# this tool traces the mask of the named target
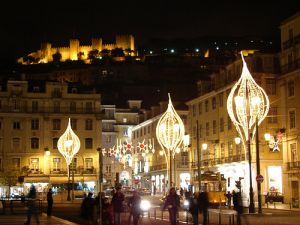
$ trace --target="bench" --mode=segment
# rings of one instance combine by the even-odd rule
[[[221,225],[222,223],[222,215],[228,216],[228,219],[229,225],[234,225],[235,223],[235,216],[237,216],[237,212],[235,210],[227,209],[208,209],[207,220],[208,224],[210,224],[210,214],[217,214],[218,216],[218,224]]]

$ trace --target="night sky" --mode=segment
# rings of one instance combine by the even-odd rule
[[[67,46],[71,37],[79,38],[82,44],[90,44],[91,36],[98,36],[103,38],[105,42],[113,42],[115,34],[124,34],[129,33],[135,36],[137,45],[144,43],[148,38],[189,38],[209,35],[228,36],[258,35],[263,36],[279,36],[279,25],[282,20],[300,11],[300,0],[276,1],[228,1],[207,1],[211,3],[194,3],[203,1],[190,1],[186,0],[176,1],[172,0],[148,1],[113,1],[66,0],[54,1],[11,1],[5,6],[1,5],[0,22],[1,57],[16,58],[40,48],[41,41],[46,40],[52,42],[54,46]]]

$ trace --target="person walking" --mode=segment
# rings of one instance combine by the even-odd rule
[[[50,216],[52,215],[53,198],[52,193],[53,195],[52,190],[50,187],[49,190],[47,194],[47,201],[48,205],[47,210],[47,215]]]
[[[109,202],[109,199],[106,197],[103,198],[102,213],[102,225],[113,225],[113,210],[112,206]]]
[[[28,207],[27,216],[27,221],[23,224],[28,225],[30,225],[31,221],[31,218],[33,214],[35,218],[37,224],[40,224],[39,219],[38,211],[36,203],[36,189],[34,185],[32,184],[30,188],[30,190],[27,196]]]
[[[174,187],[172,187],[169,192],[168,196],[167,196],[162,210],[165,210],[167,207],[169,212],[169,217],[171,224],[172,225],[176,225],[177,213],[180,206],[180,198],[176,193],[176,191]]]
[[[86,198],[85,197],[81,205],[82,215],[83,218],[88,220],[88,224],[91,225],[93,225],[94,217],[94,209],[95,201],[93,197],[93,193],[89,192]]]
[[[237,213],[237,225],[240,225],[241,223],[241,219],[240,219],[243,209],[242,201],[241,196],[241,192],[237,192],[234,190],[232,191],[233,201],[234,209]]]
[[[199,208],[201,212],[202,210],[202,216],[203,220],[202,224],[205,225],[207,225],[207,221],[208,211],[209,206],[208,193],[205,191],[204,191],[199,194]]]
[[[199,207],[199,192],[195,192],[189,199],[189,212],[191,213],[193,220],[193,225],[198,225],[198,221]]]
[[[140,210],[141,202],[141,198],[136,190],[133,191],[133,196],[130,197],[128,201],[128,205],[130,209],[129,224],[127,225],[130,225],[131,217],[132,215],[133,221],[133,225],[138,225],[139,217],[140,219],[141,209]]]
[[[121,187],[119,184],[116,188],[116,192],[114,194],[112,199],[112,203],[114,215],[114,225],[121,225],[121,212],[123,212],[123,204],[125,197],[123,193],[121,191]]]
[[[226,196],[227,200],[227,205],[229,209],[231,208],[231,204],[232,194],[231,195],[230,191],[228,191],[227,194],[223,194]]]

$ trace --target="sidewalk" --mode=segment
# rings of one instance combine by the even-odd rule
[[[26,214],[9,214],[5,215],[1,214],[0,217],[0,225],[23,225],[26,220],[27,216]],[[40,225],[78,225],[78,224],[53,216],[49,217],[44,213],[42,213],[39,218],[40,220]],[[31,222],[32,225],[35,225],[36,223],[35,219],[36,218],[32,217]]]

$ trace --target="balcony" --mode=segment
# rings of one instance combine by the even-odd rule
[[[167,165],[165,164],[158,164],[160,165],[156,165],[150,166],[150,171],[154,171],[165,170],[167,169]]]
[[[300,161],[295,161],[297,162],[288,162],[287,165],[287,170],[300,169]]]
[[[282,74],[287,73],[293,71],[300,68],[300,59],[296,59],[296,60],[288,64],[282,65],[281,68],[281,73],[284,73]]]
[[[299,44],[300,42],[300,35],[295,36],[293,39],[290,39],[282,43],[283,47],[283,50],[285,50],[294,46],[295,45]]]

